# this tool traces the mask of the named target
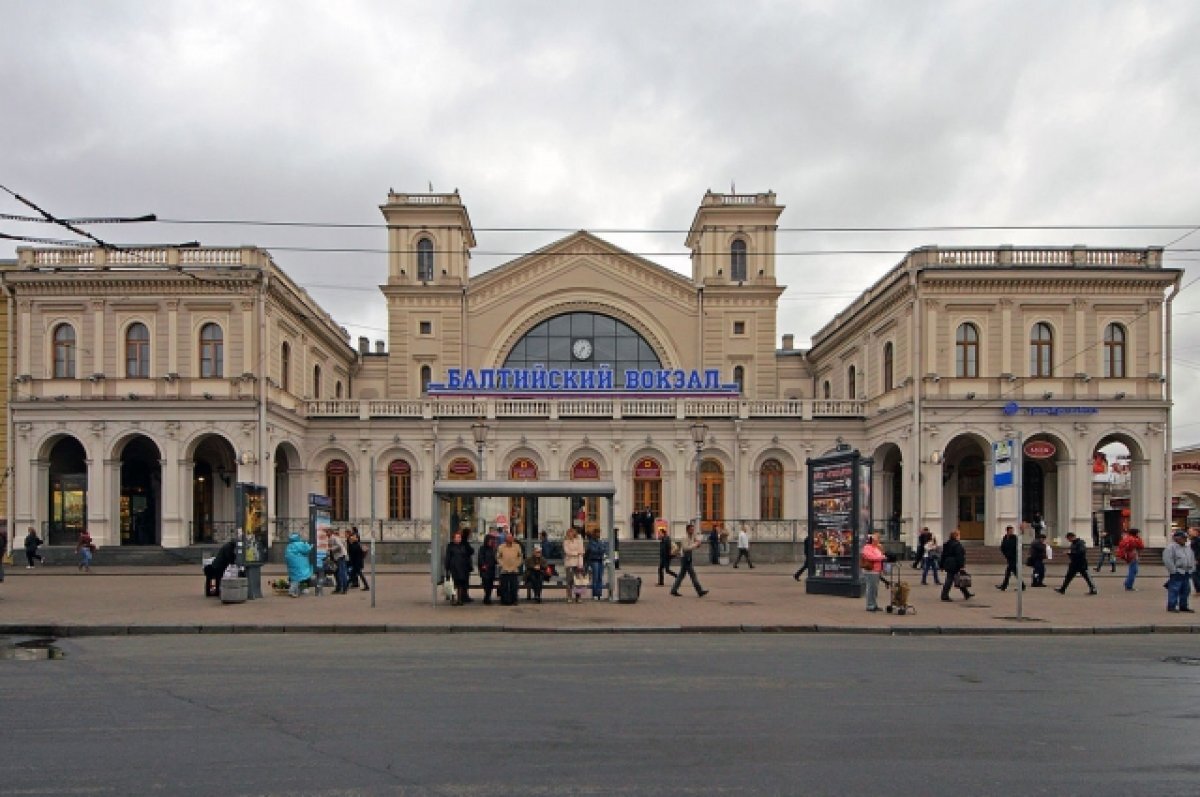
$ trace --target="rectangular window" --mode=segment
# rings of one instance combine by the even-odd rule
[[[420,334],[425,335],[432,335],[432,321],[420,321],[419,326],[419,330]]]
[[[733,335],[745,335],[745,321],[735,321],[733,324]]]

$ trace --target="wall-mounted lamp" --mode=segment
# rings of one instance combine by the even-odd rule
[[[1042,396],[1043,399],[1046,400],[1053,398],[1053,392],[1051,391],[1045,391]]]
[[[1119,391],[1115,394],[1114,398],[1118,400],[1124,399],[1126,396],[1126,391]]]
[[[204,399],[208,400],[212,400],[214,398],[213,394],[207,392],[202,393]]]
[[[230,487],[232,483],[232,479],[230,474],[222,468],[218,468],[216,471],[216,475],[220,478],[222,482],[226,487]]]
[[[976,393],[972,391],[973,392],[968,392],[965,397],[969,400],[974,400],[976,397]]]
[[[1090,375],[1086,373],[1081,372],[1074,375],[1076,379],[1086,383],[1091,381]]]
[[[95,383],[101,381],[105,379],[105,375],[102,373],[94,373],[88,377],[90,382]]]

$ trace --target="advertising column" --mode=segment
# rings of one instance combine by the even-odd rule
[[[807,461],[809,471],[808,485],[809,525],[812,536],[813,562],[806,581],[806,592],[810,594],[830,594],[858,598],[862,593],[859,553],[863,539],[871,528],[871,460],[863,457],[856,451],[846,451]]]

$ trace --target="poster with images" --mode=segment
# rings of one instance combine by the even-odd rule
[[[810,525],[813,538],[813,564],[809,578],[821,581],[844,581],[856,578],[855,499],[856,467],[850,458],[841,458],[835,461],[815,462],[810,465],[809,483],[810,501]]]

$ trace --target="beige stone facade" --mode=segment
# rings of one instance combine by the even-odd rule
[[[1091,452],[1115,440],[1132,452],[1131,514],[1152,541],[1162,540],[1169,521],[1170,299],[1180,279],[1155,249],[1019,248],[916,249],[821,329],[805,351],[777,328],[776,224],[784,209],[773,194],[708,194],[702,198],[685,241],[693,256],[687,277],[581,231],[481,275],[469,275],[475,238],[466,206],[457,194],[389,194],[382,208],[389,246],[386,342],[351,344],[345,332],[260,249],[20,251],[18,265],[3,275],[13,317],[10,504],[15,525],[37,524],[64,544],[82,522],[102,544],[185,546],[212,539],[236,523],[234,497],[239,481],[268,486],[270,519],[280,535],[303,524],[308,493],[332,494],[336,512],[388,541],[428,540],[435,478],[607,479],[618,485],[614,519],[623,538],[630,536],[630,513],[648,503],[678,531],[701,503],[706,524],[749,525],[760,540],[802,538],[807,517],[805,462],[845,442],[874,458],[874,525],[910,538],[921,525],[993,543],[1019,514],[1044,513],[1052,534],[1089,531],[1093,506]],[[1026,466],[1023,508],[1014,490],[992,489],[991,444],[1009,437],[1040,443]],[[556,498],[529,504],[484,502],[482,513],[557,531],[580,510]],[[624,383],[625,370],[650,374],[652,390]]]

